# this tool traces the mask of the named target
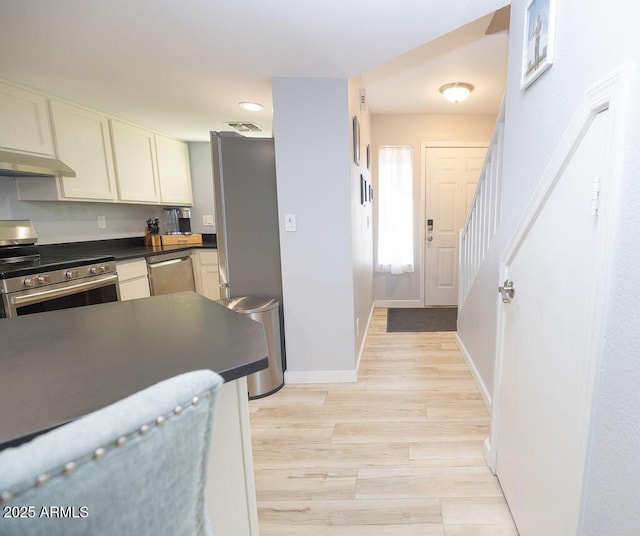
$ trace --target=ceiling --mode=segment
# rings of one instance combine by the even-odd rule
[[[506,0],[325,0],[321,3],[285,0],[41,0],[0,0],[0,77],[75,102],[185,140],[207,140],[209,130],[228,130],[225,121],[252,121],[262,126],[269,135],[272,127],[271,84],[272,77],[362,77],[371,113],[496,113],[505,86],[508,36],[499,23],[497,33],[485,34],[495,11],[507,4]],[[455,81],[471,82],[476,88],[469,101],[456,105],[446,104],[437,91],[442,84]],[[239,101],[255,101],[266,105],[263,112],[247,112],[236,107]]]

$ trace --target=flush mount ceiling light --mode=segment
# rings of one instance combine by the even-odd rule
[[[468,97],[475,87],[469,83],[459,82],[444,84],[439,90],[447,101],[454,103],[462,102]]]
[[[264,108],[264,106],[258,103],[252,102],[242,102],[238,103],[239,108],[249,111],[262,111]]]

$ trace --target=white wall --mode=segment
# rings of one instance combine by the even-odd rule
[[[348,81],[344,79],[275,78],[273,82],[274,130],[279,212],[286,345],[287,349],[287,381],[310,381],[315,378],[321,381],[326,377],[354,374],[356,363],[354,344],[354,279],[353,274],[352,227],[351,121],[349,111]],[[297,232],[284,232],[284,214],[296,214]]]
[[[381,301],[415,301],[423,303],[422,288],[423,275],[422,256],[422,223],[419,218],[423,202],[421,184],[421,142],[483,142],[488,144],[492,133],[496,117],[492,115],[429,115],[425,114],[379,115],[373,114],[371,120],[373,159],[372,168],[375,186],[377,187],[377,157],[379,147],[385,145],[408,145],[413,147],[414,185],[414,251],[416,271],[410,274],[394,275],[382,273],[374,273],[374,299]],[[377,235],[377,214],[374,210],[374,256],[376,251]]]
[[[147,218],[156,217],[161,218],[162,207],[150,206],[97,203],[67,202],[28,202],[19,200],[14,179],[10,177],[0,177],[0,219],[29,219],[33,221],[41,244],[90,240],[96,240],[136,236],[143,236]],[[98,229],[97,220],[98,216],[106,216],[106,229]]]
[[[512,4],[511,38],[509,48],[509,69],[507,85],[502,205],[502,223],[476,282],[461,313],[459,324],[459,334],[487,385],[493,386],[494,340],[499,258],[529,199],[587,88],[627,62],[631,64],[636,87],[639,82],[636,69],[640,55],[633,25],[628,22],[633,4],[623,0],[614,0],[608,3],[567,1],[558,3],[556,54],[555,65],[524,92],[520,88],[520,67],[526,0],[515,0]],[[638,393],[640,374],[637,358],[640,353],[640,332],[636,314],[640,307],[640,287],[637,275],[640,262],[640,217],[636,206],[640,197],[640,134],[636,126],[640,123],[640,109],[632,102],[625,113],[629,126],[624,147],[623,182],[615,251],[609,265],[613,274],[597,390],[585,492],[585,503],[581,535],[598,536],[604,535],[633,536],[640,531],[640,515],[637,508],[637,497],[640,490],[640,465],[637,454],[640,443],[640,397]],[[581,311],[566,311],[562,314],[581,314]]]

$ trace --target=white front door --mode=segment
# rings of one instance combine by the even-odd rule
[[[426,147],[423,161],[425,166],[426,188],[426,215],[425,278],[425,306],[456,306],[458,295],[458,257],[459,233],[464,224],[485,159],[486,147]]]
[[[503,273],[516,287],[512,302],[500,305],[502,329],[502,371],[498,401],[496,471],[521,536],[571,536],[577,533],[597,356],[597,345],[603,272],[604,224],[602,213],[594,214],[593,197],[594,183],[600,183],[601,196],[607,194],[607,158],[610,135],[610,112],[606,111],[598,114],[549,193],[540,198],[540,206],[516,234],[507,251]]]

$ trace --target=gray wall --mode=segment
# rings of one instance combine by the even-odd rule
[[[487,385],[492,386],[495,336],[495,314],[497,294],[499,256],[518,221],[587,88],[627,63],[631,66],[631,76],[637,88],[639,81],[636,67],[640,59],[635,26],[628,21],[634,4],[623,0],[608,2],[558,2],[556,49],[556,59],[552,68],[526,90],[520,90],[520,69],[526,0],[517,0],[512,3],[511,38],[509,48],[509,69],[506,98],[505,142],[503,176],[502,224],[480,274],[461,312],[459,334]],[[640,465],[637,454],[640,447],[640,397],[637,393],[640,382],[640,368],[636,362],[640,351],[640,328],[636,319],[640,305],[640,287],[637,276],[640,263],[640,216],[637,206],[640,195],[640,133],[636,127],[640,122],[640,110],[635,100],[629,99],[623,113],[628,126],[624,146],[619,148],[625,159],[621,164],[623,180],[614,255],[609,264],[612,275],[600,373],[598,378],[589,454],[581,535],[596,536],[608,535],[629,536],[639,534],[640,514],[637,508],[637,498],[640,491]],[[565,314],[582,314],[579,310]]]
[[[358,204],[359,200],[359,174],[352,168],[350,99],[348,81],[343,79],[277,78],[273,82],[274,108],[274,123],[284,302],[288,374],[307,373],[306,378],[322,378],[323,372],[330,375],[355,374],[356,358],[355,320],[370,304],[370,290],[354,289],[354,280],[360,272],[370,271],[371,260],[360,260],[367,257],[367,247],[354,247],[354,240],[367,242],[366,236],[360,239],[357,231],[362,221],[359,215],[357,224],[352,223],[355,187],[354,174],[358,176]],[[297,215],[297,232],[283,232],[283,217],[289,213]]]
[[[214,196],[211,151],[210,142],[189,142],[189,155],[192,183],[193,200],[192,213],[192,231],[196,233],[215,233],[215,218],[214,221],[214,226],[204,226],[202,220],[203,215],[215,215],[214,208]]]
[[[368,202],[363,206],[360,202],[360,173],[364,177],[368,184],[372,184],[371,180],[372,170],[367,170],[366,159],[366,146],[371,144],[371,120],[368,108],[364,111],[360,111],[360,102],[359,89],[364,87],[360,78],[349,79],[349,117],[357,116],[360,124],[361,142],[361,157],[359,165],[356,165],[352,158],[350,163],[351,173],[351,220],[353,287],[354,315],[353,321],[356,326],[354,345],[356,356],[360,355],[365,341],[366,329],[373,305],[373,221],[374,203]],[[373,160],[373,151],[370,158]]]

